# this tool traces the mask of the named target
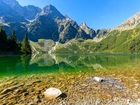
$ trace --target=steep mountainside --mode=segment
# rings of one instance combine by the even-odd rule
[[[135,27],[139,24],[140,24],[140,12],[136,13],[136,14],[129,18],[125,21],[119,26],[115,29],[124,30],[133,29]]]
[[[98,34],[95,32],[96,31],[92,29],[87,26],[85,22],[83,22],[80,26],[80,28],[86,32],[86,34],[87,34],[91,35],[89,36],[93,38]]]
[[[24,14],[23,7],[15,0],[4,0],[2,1],[10,7],[16,12],[20,15],[22,16]]]
[[[23,15],[26,19],[30,20],[34,19],[36,15],[40,12],[41,12],[41,9],[32,5],[27,5],[29,6],[24,6],[23,8],[24,14]]]
[[[139,24],[136,28],[129,30],[122,31],[114,30],[108,33],[106,38],[99,42],[95,42],[92,40],[86,40],[88,41],[82,40],[72,40],[67,43],[63,44],[59,44],[54,52],[57,53],[75,53],[140,53],[140,26]]]
[[[31,23],[28,28],[28,33],[30,33],[30,39],[33,40],[37,41],[39,38],[50,39],[55,40],[53,41],[58,41],[62,43],[64,43],[74,38],[81,38],[88,39],[91,37],[85,33],[78,25],[77,23],[68,17],[63,16],[54,6],[50,5],[49,5],[45,7],[44,7],[41,12],[37,15],[35,20],[32,22]]]
[[[29,21],[25,19],[28,19],[35,18],[36,14],[42,9],[37,8],[39,7],[32,6],[28,6],[24,7],[20,6],[20,4],[15,0],[0,0],[0,26],[2,26],[6,31],[8,35],[10,35],[13,28],[15,30],[17,37],[18,40],[22,40],[25,33],[27,33],[27,24],[29,24]],[[34,13],[32,12],[35,11]],[[28,13],[29,15],[26,14]]]
[[[100,38],[101,37],[105,36],[109,30],[105,29],[103,29],[93,30],[93,29],[88,27],[84,21],[80,26],[80,28],[86,32],[86,34],[90,35],[90,36],[92,39],[96,37]]]
[[[54,6],[50,5],[45,6],[43,9],[37,8],[39,7],[31,6],[32,5],[22,7],[16,0],[0,0],[0,26],[2,26],[6,31],[9,36],[11,34],[11,30],[14,29],[16,33],[17,37],[18,41],[19,40],[23,39],[23,34],[27,33],[29,38],[34,46],[32,47],[38,46],[38,49],[44,51],[59,52],[69,52],[76,53],[80,52],[89,53],[104,53],[102,52],[111,53],[140,53],[140,20],[140,12],[137,13],[133,16],[128,19],[119,26],[115,28],[109,30],[105,29],[101,29],[95,30],[90,28],[85,24],[87,23],[81,23],[83,24],[79,25],[73,20],[70,17],[62,15]],[[55,46],[55,50],[51,50],[51,46],[52,48],[53,47]],[[46,47],[47,43],[52,45],[47,47]],[[35,43],[33,42],[32,41],[36,41]]]
[[[0,10],[1,10],[0,25],[3,26],[9,36],[10,33],[13,28],[16,32],[17,37],[20,41],[23,37],[23,34],[28,33],[30,41],[31,40],[36,41],[41,38],[46,39],[51,39],[54,41],[58,41],[61,43],[65,43],[74,38],[76,39],[80,38],[87,39],[93,39],[97,34],[93,29],[87,28],[91,31],[89,32],[88,32],[80,27],[75,21],[71,19],[67,16],[62,15],[54,6],[50,5],[45,6],[42,10],[39,8],[31,5],[22,7],[16,0],[0,0],[1,3],[0,4],[1,5]],[[103,33],[103,35],[105,34],[107,33]]]
[[[38,13],[42,10],[41,9],[32,5],[25,6],[23,7],[15,0],[3,0],[3,2],[9,6],[14,12],[18,13],[18,14],[26,19],[30,19],[28,20],[33,19],[34,19],[37,14]]]
[[[4,23],[13,22],[18,22],[25,21],[24,17],[23,17],[20,15],[15,11],[7,4],[2,0],[0,0],[0,23]]]
[[[67,18],[60,23],[59,33],[60,31],[59,42],[63,43],[67,42],[72,39],[75,38],[76,39],[80,38],[87,39],[91,39],[90,35],[88,34],[86,34],[86,32],[80,28],[78,24],[73,20],[68,17],[65,17]]]

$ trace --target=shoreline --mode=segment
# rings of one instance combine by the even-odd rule
[[[137,77],[129,78],[128,75],[123,74],[123,75],[111,72],[109,73],[105,71],[100,72],[98,71],[93,73],[92,72],[86,73],[87,72],[73,73],[69,73],[49,74],[33,75],[27,76],[23,76],[8,78],[8,77],[4,79],[0,79],[0,93],[4,93],[0,95],[0,101],[2,105],[6,104],[7,105],[13,104],[36,105],[51,105],[49,104],[56,105],[70,105],[68,104],[77,105],[83,105],[87,104],[89,105],[93,105],[93,103],[98,105],[106,105],[110,104],[111,105],[119,103],[126,104],[129,100],[129,103],[137,104],[139,102],[140,94],[139,85],[140,87],[140,80],[134,80],[138,82],[135,83],[134,83],[133,79],[137,79]],[[64,99],[60,98],[60,97],[54,100],[49,101],[45,99],[44,94],[45,90],[49,88],[50,87],[54,87],[58,88],[64,93],[68,96]],[[117,86],[112,88],[111,84],[106,84],[108,85],[98,83],[94,81],[87,81],[90,80],[92,76],[96,76],[105,77],[112,78],[123,84],[126,88],[122,89],[119,87],[116,87],[121,85],[116,84],[116,85]],[[139,87],[133,87],[137,83]],[[128,73],[127,71],[126,74]],[[127,80],[130,79],[129,81]]]

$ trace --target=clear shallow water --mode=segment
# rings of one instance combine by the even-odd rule
[[[12,56],[0,56],[0,77],[14,76],[23,75],[37,74],[48,73],[52,73],[71,72],[80,72],[86,70],[87,72],[92,70],[93,72],[98,69],[106,68],[107,69],[114,68],[118,68],[118,67],[122,68],[125,66],[136,67],[140,65],[140,55],[112,55],[98,54],[94,55],[80,54],[74,54],[76,55],[70,54],[59,54],[55,55],[43,54],[42,55],[38,55],[26,56],[25,55],[19,56],[16,55]]]

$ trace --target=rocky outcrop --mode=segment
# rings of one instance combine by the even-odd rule
[[[93,38],[97,35],[96,34],[95,30],[92,29],[87,26],[85,22],[83,22],[80,26],[80,28],[86,32],[86,34],[90,35],[91,38]]]
[[[4,3],[5,4],[9,7],[15,12],[19,15],[25,18],[26,19],[30,19],[28,20],[33,19],[34,19],[37,14],[38,13],[42,10],[38,7],[31,5],[26,6],[22,7],[18,2],[19,1],[13,0],[2,0]]]
[[[83,23],[83,25],[79,26],[76,22],[66,15],[65,16],[60,13],[54,6],[50,5],[45,6],[42,10],[39,8],[31,5],[22,7],[16,0],[1,0],[0,7],[0,25],[3,26],[9,36],[11,34],[11,30],[14,29],[16,33],[17,37],[18,40],[22,40],[24,34],[27,33],[30,40],[34,41],[38,41],[38,39],[50,39],[56,42],[65,43],[72,39],[80,39],[78,38],[87,39],[92,39],[97,35],[95,31],[87,26],[86,23]]]
[[[140,25],[140,11],[136,13],[136,14],[129,18],[125,21],[119,26],[116,28],[114,29],[122,30],[126,30],[135,28],[139,23]]]
[[[19,22],[26,21],[24,18],[24,17],[19,14],[13,9],[11,8],[13,7],[9,6],[11,4],[8,4],[8,0],[0,0],[0,23],[16,22]]]
[[[34,19],[36,15],[40,12],[41,12],[41,9],[38,7],[31,5],[27,5],[29,6],[25,6],[23,7],[24,13],[24,15],[23,15],[26,19],[30,20]]]
[[[93,29],[88,27],[84,21],[80,26],[82,30],[84,30],[86,33],[87,34],[93,39],[93,38],[98,37],[98,38],[102,37],[106,35],[108,31],[107,29],[103,29],[93,30]]]
[[[54,6],[50,5],[49,5],[45,7],[44,7],[40,13],[36,16],[35,20],[28,25],[28,32],[31,40],[36,41],[41,38],[46,39],[51,39],[55,41],[58,41],[59,37],[58,29],[59,27],[59,20],[61,23],[62,19],[66,19],[65,18]]]

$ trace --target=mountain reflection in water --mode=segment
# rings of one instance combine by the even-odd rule
[[[52,54],[54,55],[47,54],[43,54],[41,55],[35,55],[29,56],[31,55],[25,56],[27,55],[15,56],[0,56],[0,76],[4,76],[21,75],[28,75],[33,73],[34,74],[45,73],[64,72],[78,72],[84,70],[94,70],[111,67],[121,67],[122,65],[126,65],[135,66],[138,64],[140,64],[140,56],[138,55],[113,55],[97,54],[93,55],[77,54]]]

